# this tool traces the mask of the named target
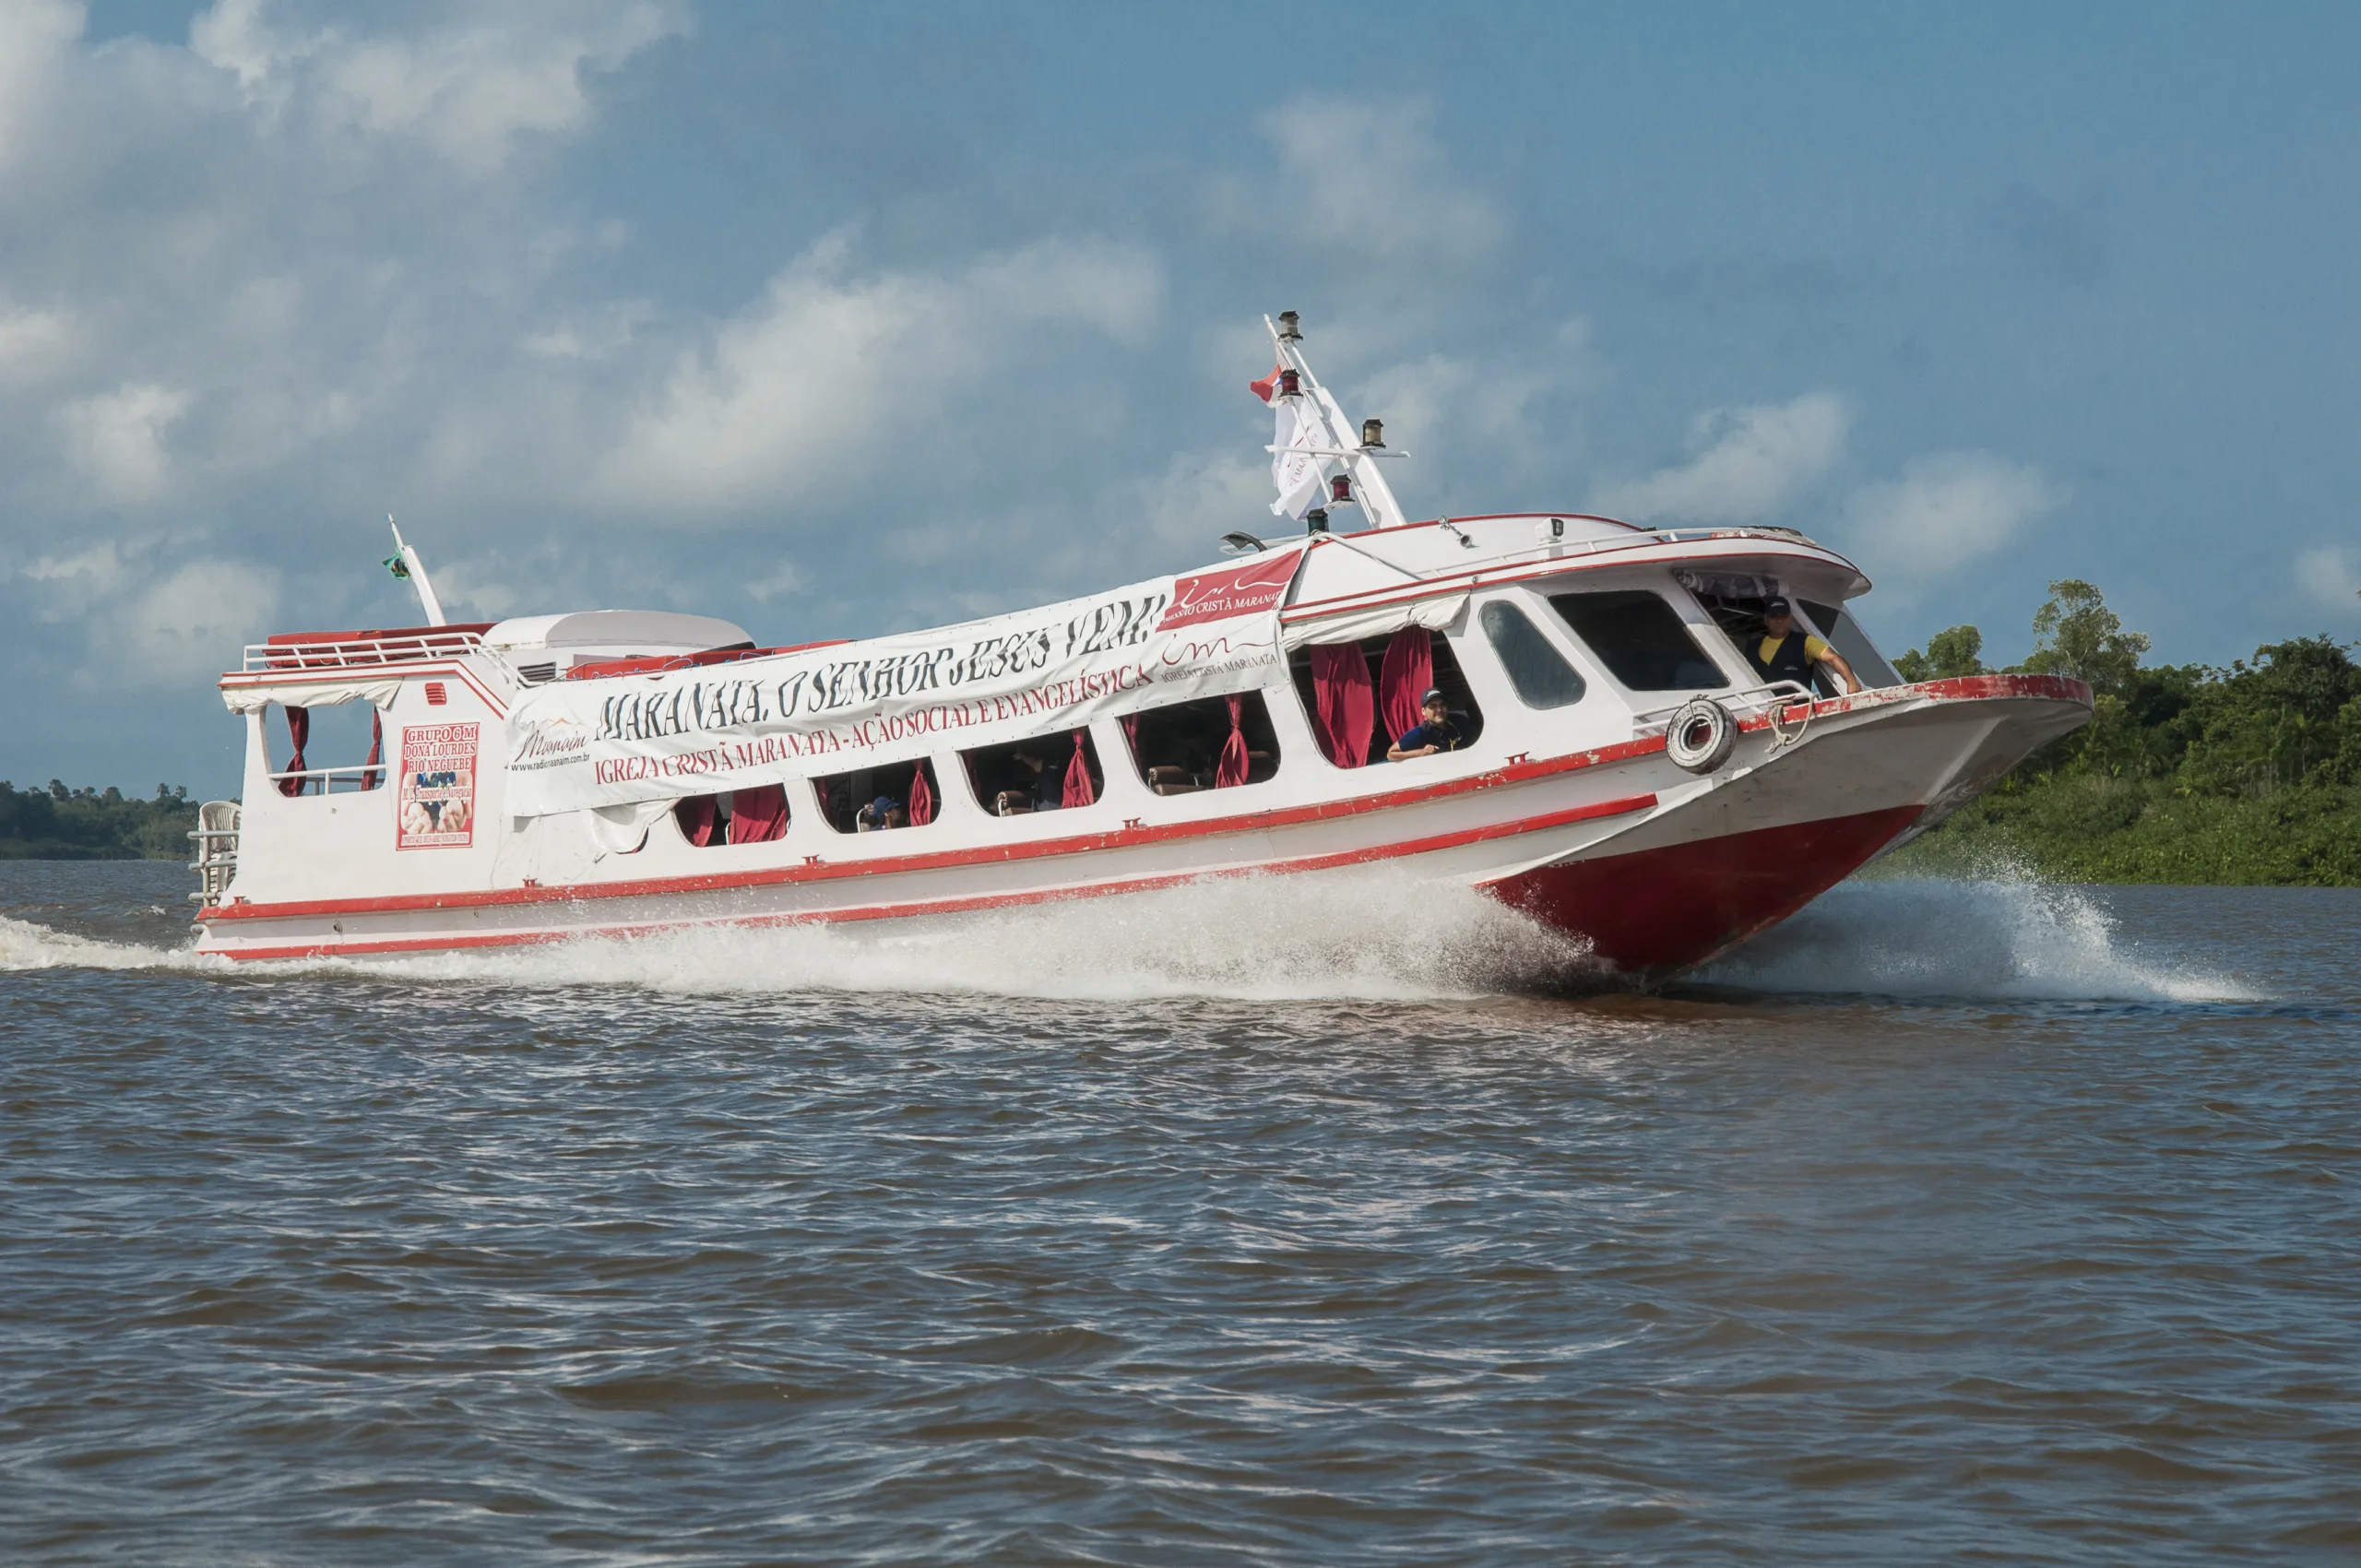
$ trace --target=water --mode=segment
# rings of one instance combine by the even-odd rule
[[[893,933],[793,932],[410,962],[231,971],[185,955],[175,866],[0,865],[0,1561],[45,1563],[1119,1562],[2352,1562],[2361,1551],[2360,892],[1851,885],[1698,981],[1656,998],[1587,990],[1583,958],[1487,905],[1413,895],[1397,882],[1243,884]]]

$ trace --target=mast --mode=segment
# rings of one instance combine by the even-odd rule
[[[1287,448],[1269,447],[1275,457],[1283,450],[1320,457],[1324,479],[1330,463],[1337,464],[1351,482],[1352,500],[1362,507],[1372,529],[1402,527],[1407,520],[1380,469],[1378,459],[1406,457],[1407,454],[1384,447],[1382,421],[1365,420],[1358,434],[1335,398],[1320,383],[1304,354],[1299,316],[1289,310],[1275,320],[1264,317],[1281,371],[1293,370],[1311,420],[1309,429],[1299,424],[1298,441]]]
[[[427,624],[433,626],[445,626],[447,621],[417,552],[404,541],[393,517],[390,513],[387,517],[397,550],[397,556],[386,564],[396,576],[411,581],[419,595]]]

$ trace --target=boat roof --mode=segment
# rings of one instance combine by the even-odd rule
[[[491,625],[481,634],[484,647],[503,652],[550,649],[602,648],[647,653],[695,652],[731,647],[753,647],[754,642],[743,627],[718,618],[676,612],[630,610],[602,610],[512,618]]]

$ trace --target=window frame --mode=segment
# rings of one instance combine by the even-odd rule
[[[1581,707],[1589,696],[1591,682],[1560,642],[1521,600],[1526,596],[1494,595],[1474,608],[1475,630],[1478,632],[1513,695],[1528,713],[1556,713]],[[1537,704],[1527,695],[1496,640],[1489,619],[1495,610],[1517,617],[1526,629],[1538,637],[1543,647],[1555,654],[1575,685],[1574,695],[1562,702]]]
[[[1558,579],[1536,592],[1548,609],[1548,620],[1580,647],[1614,690],[1627,698],[1637,711],[1676,706],[1688,695],[1714,692],[1735,694],[1762,683],[1749,664],[1741,670],[1735,661],[1741,658],[1736,647],[1686,588],[1667,578],[1662,581],[1585,583],[1576,579]],[[1718,684],[1651,688],[1632,687],[1624,682],[1603,653],[1593,647],[1555,601],[1560,598],[1612,594],[1648,594],[1664,605],[1687,636],[1693,652],[1722,677]],[[1729,659],[1725,659],[1715,643],[1729,645]]]

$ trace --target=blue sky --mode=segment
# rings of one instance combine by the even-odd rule
[[[13,0],[0,7],[0,778],[224,790],[238,737],[209,683],[241,642],[271,630],[408,622],[411,606],[377,566],[393,510],[464,615],[631,604],[727,615],[769,643],[892,630],[1051,598],[1204,560],[1228,529],[1266,527],[1260,314],[1299,309],[1323,375],[1416,457],[1393,471],[1413,513],[1589,507],[1656,520],[1795,525],[1855,554],[1877,584],[1863,618],[1894,649],[1973,620],[1998,658],[2020,658],[2048,578],[2090,576],[2168,659],[2225,661],[2280,636],[2361,628],[2361,11],[2349,6],[811,6],[635,0],[331,6],[297,0]]]

